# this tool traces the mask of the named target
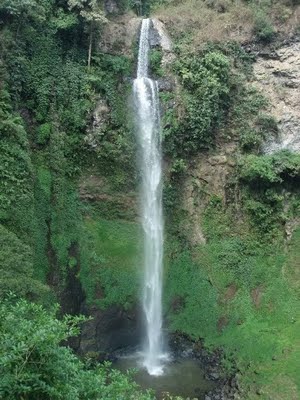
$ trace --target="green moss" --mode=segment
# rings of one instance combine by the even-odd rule
[[[0,297],[2,297],[10,292],[14,292],[23,297],[28,296],[36,300],[47,294],[48,288],[41,283],[36,277],[34,273],[33,264],[32,249],[21,241],[16,235],[1,225],[0,226],[0,245],[1,249],[0,254]]]
[[[85,220],[85,226],[86,238],[82,244],[83,254],[83,262],[80,277],[83,287],[87,294],[88,303],[96,303],[102,307],[106,307],[112,304],[117,304],[127,308],[136,301],[139,290],[139,275],[141,272],[141,261],[139,257],[141,244],[140,227],[136,224],[124,221],[105,220],[94,216],[93,218],[87,217]]]
[[[34,269],[35,275],[43,282],[47,282],[47,275],[50,269],[50,264],[48,254],[49,226],[48,226],[50,218],[51,202],[51,182],[52,180],[50,170],[44,166],[38,166],[38,161],[36,160],[37,167],[35,185],[35,192],[34,196],[35,202],[35,213],[36,217],[35,222],[35,233],[34,256]]]
[[[1,120],[0,127],[0,132],[1,136],[0,143],[0,217],[0,221],[14,231],[18,236],[23,238],[25,242],[30,243],[30,237],[32,233],[33,225],[33,168],[28,139],[21,119],[15,116],[9,108],[6,111],[4,107],[0,111],[0,116]]]
[[[209,277],[204,269],[200,265],[195,263],[187,252],[181,254],[169,264],[165,295],[165,308],[170,310],[173,306],[173,313],[169,314],[170,329],[179,330],[188,334],[194,338],[201,337],[205,337],[211,334],[215,327],[218,319],[217,300],[217,291],[212,288]],[[179,303],[179,309],[176,303]]]

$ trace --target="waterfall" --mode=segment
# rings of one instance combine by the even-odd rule
[[[142,301],[146,330],[143,353],[143,363],[149,374],[154,375],[159,375],[163,372],[162,363],[162,349],[163,345],[162,330],[162,279],[163,257],[163,232],[161,162],[161,136],[157,82],[148,77],[149,33],[151,22],[149,18],[142,21],[139,45],[137,76],[133,84],[133,91],[136,114],[136,120],[137,134],[141,152],[142,200],[142,223],[144,234],[144,263],[143,296]]]

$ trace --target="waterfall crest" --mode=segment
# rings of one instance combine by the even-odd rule
[[[149,35],[151,20],[145,18],[142,22],[139,45],[137,76],[133,84],[133,91],[136,114],[136,120],[137,134],[141,152],[142,200],[142,223],[144,234],[144,266],[143,297],[142,301],[145,320],[146,336],[143,352],[143,363],[150,375],[160,375],[163,371],[162,363],[163,351],[162,322],[162,279],[163,257],[163,225],[162,202],[161,141],[161,135],[158,92],[157,83],[148,77],[149,55]]]

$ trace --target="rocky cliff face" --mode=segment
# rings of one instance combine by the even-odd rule
[[[230,143],[225,145],[218,151],[217,155],[210,156],[205,154],[197,157],[193,160],[192,165],[188,171],[187,177],[184,182],[183,199],[182,198],[183,209],[187,212],[189,222],[187,227],[189,239],[193,245],[201,244],[206,242],[201,226],[201,220],[206,207],[211,198],[215,196],[221,199],[225,207],[227,200],[228,181],[232,174],[235,165],[234,156],[236,149],[235,143]]]
[[[253,84],[269,99],[269,111],[278,122],[279,132],[277,137],[270,137],[263,146],[263,152],[271,153],[281,149],[288,149],[296,152],[300,151],[300,115],[299,108],[300,62],[299,49],[300,44],[296,39],[284,42],[274,50],[268,47],[258,50],[254,47],[251,51],[255,53],[254,73]],[[225,207],[228,202],[239,204],[240,192],[231,179],[234,175],[236,164],[236,157],[239,151],[237,141],[220,141],[213,154],[203,154],[196,156],[189,162],[189,166],[183,185],[181,207],[187,217],[182,228],[192,245],[204,244],[206,240],[202,227],[203,217],[206,208],[212,197],[219,198]],[[81,352],[93,352],[108,351],[130,342],[130,337],[137,339],[137,316],[135,311],[126,312],[120,307],[112,307],[103,312],[96,307],[82,306],[87,314],[93,315],[94,319],[84,326],[82,337]],[[116,215],[122,218],[126,213],[136,220],[137,207],[134,193],[114,195],[106,193],[103,178],[91,175],[83,177],[81,185],[81,197],[83,201],[103,208],[114,203],[119,211]],[[132,43],[137,42],[140,18],[123,16],[113,24],[109,24],[102,36],[100,47],[103,52],[122,54],[130,54],[132,50]],[[158,19],[153,19],[151,39],[151,47],[162,50],[162,66],[166,72],[170,64],[174,59],[171,40],[167,34],[163,25]],[[90,130],[87,134],[86,141],[92,148],[98,145],[97,137],[104,130],[109,119],[110,110],[105,100],[99,100],[95,110]],[[179,92],[180,88],[172,76],[167,73],[160,81],[160,90]],[[297,224],[293,221],[287,221],[288,238],[292,237],[292,232]],[[133,211],[128,214],[126,210]],[[113,334],[112,338],[108,337]]]
[[[153,49],[153,47],[157,47],[161,49],[163,55],[162,60],[162,68],[166,68],[174,58],[172,51],[173,45],[172,47],[172,42],[167,32],[163,23],[157,18],[152,18],[152,27],[150,39],[150,45]]]
[[[284,149],[290,150],[294,152],[300,152],[300,93],[299,89],[300,85],[300,43],[298,37],[293,40],[289,40],[284,43],[277,49],[271,52],[267,51],[261,56],[259,54],[254,66],[255,84],[264,94],[270,100],[270,111],[278,122],[279,133],[277,137],[269,137],[264,146],[264,152],[271,153]]]
[[[287,150],[298,153],[300,152],[300,90],[300,42],[298,38],[284,40],[275,47],[267,46],[257,49],[255,43],[251,51],[256,59],[253,65],[253,79],[251,83],[268,99],[268,111],[278,124],[278,132],[273,136],[266,138],[261,149],[262,153],[271,154],[281,150]],[[182,208],[186,213],[191,224],[187,228],[190,240],[193,245],[206,242],[201,227],[201,219],[211,196],[216,196],[222,199],[223,205],[232,202],[239,203],[239,191],[233,188],[232,178],[235,171],[236,160],[239,150],[237,141],[231,141],[223,142],[216,148],[213,156],[205,154],[194,158],[190,164],[184,184],[184,188],[182,200]],[[295,230],[298,225],[295,220],[287,220],[286,225],[286,235],[289,240],[292,234],[291,227]]]
[[[80,341],[78,349],[79,352],[84,355],[88,355],[98,360],[108,359],[114,351],[128,347],[135,347],[140,341],[141,334],[137,316],[138,314],[136,310],[125,311],[122,307],[114,306],[110,306],[105,311],[96,306],[91,306],[83,305],[81,312],[91,317],[92,319],[83,325],[80,337]]]
[[[137,34],[139,27],[141,19],[137,17],[133,14],[124,14],[116,17],[112,20],[105,26],[101,35],[99,44],[97,45],[102,52],[112,54],[119,54],[133,56],[133,45],[137,38]]]

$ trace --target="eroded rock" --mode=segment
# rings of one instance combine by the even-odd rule
[[[159,91],[170,92],[171,92],[175,91],[176,85],[175,79],[172,77],[162,77],[164,78],[159,78],[157,81]]]
[[[264,289],[265,288],[261,285],[260,285],[255,288],[251,290],[251,298],[254,305],[257,309],[260,307],[263,295]]]
[[[300,225],[300,218],[295,218],[291,220],[288,220],[285,225],[286,240],[289,241],[290,241],[292,237],[294,232]]]
[[[161,49],[162,53],[162,61],[161,63],[163,68],[165,68],[174,61],[175,56],[172,50],[172,42],[166,30],[164,24],[159,20],[153,17],[152,22],[152,26],[150,38],[150,47],[157,47]]]
[[[153,17],[152,22],[153,26],[152,33],[150,37],[150,43],[151,47],[155,47],[156,46],[160,47],[163,51],[168,52],[172,51],[172,44],[171,40],[166,31],[163,23],[159,20]]]
[[[270,154],[285,149],[295,152],[300,152],[300,93],[299,89],[300,85],[300,42],[293,42],[285,45],[278,49],[272,57],[261,57],[261,53],[254,65],[254,72],[256,81],[255,84],[270,100],[270,112],[275,117],[278,122],[279,131],[277,136],[274,136],[267,139],[263,149],[265,153]]]
[[[217,324],[217,328],[218,332],[222,332],[225,329],[229,322],[228,317],[224,316],[221,316],[218,320]]]
[[[227,160],[227,157],[224,155],[220,155],[216,156],[213,156],[208,158],[208,162],[212,165],[219,165],[226,164]]]
[[[221,304],[226,304],[232,300],[233,300],[236,295],[237,291],[238,291],[238,287],[237,286],[234,282],[228,286],[227,287],[225,293],[221,296],[219,301],[220,301]]]
[[[104,5],[106,14],[115,14],[119,13],[119,8],[116,0],[105,0]]]

